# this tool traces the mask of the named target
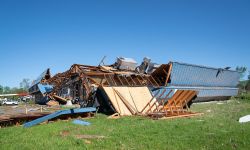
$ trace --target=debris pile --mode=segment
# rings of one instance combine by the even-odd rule
[[[72,65],[68,71],[56,74],[52,78],[48,69],[40,75],[38,79],[34,81],[29,91],[34,97],[37,103],[41,104],[54,105],[77,104],[83,107],[97,107],[99,111],[107,114],[130,115],[143,115],[155,117],[166,117],[195,115],[188,110],[193,100],[202,99],[210,100],[216,98],[224,99],[237,94],[238,89],[236,87],[239,77],[239,72],[224,69],[207,67],[174,62],[170,62],[167,64],[160,64],[152,63],[150,58],[145,57],[139,67],[135,60],[130,58],[118,57],[116,63],[109,65],[104,65],[103,61],[97,66],[93,66],[77,64]]]

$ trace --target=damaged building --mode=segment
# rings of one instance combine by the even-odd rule
[[[30,94],[35,95],[36,101],[41,104],[45,104],[51,101],[57,101],[62,104],[66,104],[68,100],[75,104],[79,104],[83,107],[93,106],[98,107],[100,111],[111,114],[116,113],[120,115],[129,115],[142,114],[153,115],[158,114],[186,115],[188,108],[193,101],[197,101],[222,100],[227,99],[232,96],[237,95],[238,89],[236,88],[239,78],[239,73],[227,69],[215,68],[176,62],[171,62],[159,65],[151,62],[150,58],[144,58],[141,64],[138,66],[136,61],[130,58],[118,57],[116,63],[109,65],[103,65],[95,66],[76,64],[72,65],[69,70],[57,74],[52,77],[43,73],[30,88]],[[33,87],[38,87],[35,91]],[[187,113],[190,115],[193,113]]]
[[[152,75],[157,81],[162,79],[161,85],[161,89],[174,90],[194,90],[199,92],[194,102],[204,101],[219,100],[226,100],[233,96],[238,95],[238,88],[235,88],[238,84],[240,76],[238,72],[232,70],[220,68],[215,68],[198,65],[176,62],[169,62],[171,63],[161,65],[157,70],[152,73]]]
[[[31,95],[32,95],[36,103],[41,104],[42,104],[41,101],[46,101],[47,97],[46,98],[45,94],[50,92],[52,91],[52,87],[51,86],[47,84],[47,80],[51,78],[50,70],[49,68],[47,69],[43,72],[41,73],[43,74],[39,75],[37,79],[32,82],[29,89],[28,90],[30,94]]]

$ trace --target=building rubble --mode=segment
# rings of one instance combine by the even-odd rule
[[[52,77],[49,69],[43,72],[33,83],[28,92],[34,96],[36,103],[51,105],[64,105],[68,102],[74,104],[78,104],[82,107],[97,107],[99,112],[105,113],[110,115],[115,113],[119,115],[142,115],[154,117],[170,117],[191,116],[199,114],[188,111],[190,106],[194,101],[224,100],[237,94],[238,90],[236,86],[239,80],[239,73],[228,69],[215,68],[176,62],[171,62],[159,65],[151,62],[150,58],[145,57],[140,65],[133,59],[130,58],[118,57],[116,63],[109,65],[101,64],[97,66],[84,65],[80,64],[73,64],[69,69],[62,73],[58,73]]]

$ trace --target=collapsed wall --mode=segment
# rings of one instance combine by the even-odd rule
[[[43,89],[42,90],[40,85],[43,83],[46,83],[48,79],[49,80],[51,77],[50,70],[49,68],[47,69],[38,76],[36,80],[34,80],[28,90],[30,95],[32,95],[36,103],[41,104],[43,104],[47,102],[48,101],[47,97],[44,96]]]

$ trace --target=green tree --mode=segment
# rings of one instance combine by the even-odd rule
[[[19,88],[15,87],[11,89],[12,93],[26,93],[27,91],[22,88]]]
[[[249,81],[246,87],[246,89],[249,93],[250,89],[250,83]]]
[[[249,70],[248,79],[250,82],[250,72]]]
[[[244,91],[242,92],[246,92],[247,81],[244,81],[244,78],[246,74],[247,68],[248,67],[240,66],[242,67],[238,66],[236,68],[237,73],[238,71],[240,75],[240,79],[241,83],[240,81],[240,88]]]
[[[20,88],[21,88],[26,91],[28,91],[28,89],[30,85],[30,80],[26,78],[25,77],[22,81],[21,83],[20,81]]]
[[[11,92],[11,88],[7,86],[4,86],[3,91],[4,94],[10,94]]]
[[[250,70],[248,76],[248,81],[246,86],[246,90],[249,91],[250,91]]]
[[[237,70],[240,74],[240,79],[241,81],[244,80],[245,74],[246,76],[247,67],[241,66],[242,67],[238,66],[236,68],[236,72]]]
[[[0,85],[0,94],[3,94],[3,90],[4,90],[2,85]]]

